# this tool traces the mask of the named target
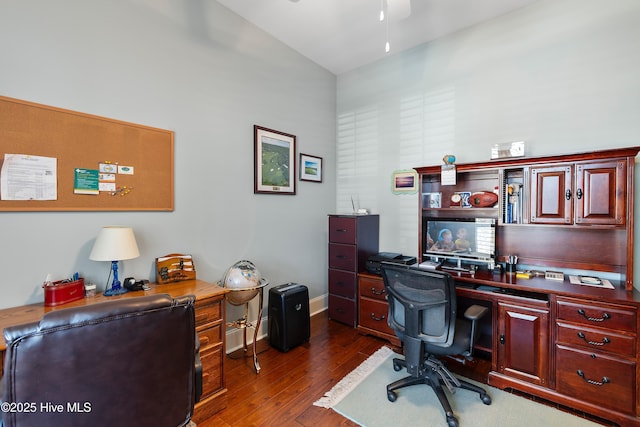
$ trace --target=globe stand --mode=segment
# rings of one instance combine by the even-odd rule
[[[244,291],[257,290],[257,295],[255,295],[244,303],[244,313],[242,317],[232,322],[227,323],[226,326],[230,327],[234,327],[243,331],[243,354],[247,355],[248,350],[247,335],[247,328],[253,328],[254,330],[252,347],[254,368],[258,374],[261,369],[257,356],[257,337],[261,322],[263,311],[263,289],[269,282],[263,279],[262,278],[259,285],[252,288],[235,289],[230,289],[231,293],[239,291]],[[256,296],[258,296],[258,313],[256,321],[254,322],[249,321],[249,304]],[[232,357],[231,353],[229,356]]]

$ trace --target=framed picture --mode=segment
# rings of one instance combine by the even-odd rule
[[[296,195],[296,136],[254,125],[254,193],[281,194]]]
[[[412,170],[406,170],[394,171],[392,175],[392,192],[395,194],[416,194],[418,187],[418,175],[415,170],[411,169]]]
[[[300,153],[300,180],[305,181],[322,182],[322,158]]]

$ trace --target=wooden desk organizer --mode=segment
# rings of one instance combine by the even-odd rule
[[[161,284],[196,279],[196,272],[194,263],[191,255],[183,254],[170,254],[156,258],[156,263],[157,283]]]

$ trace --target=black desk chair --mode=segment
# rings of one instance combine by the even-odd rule
[[[194,296],[187,296],[175,299],[163,294],[117,299],[107,302],[49,312],[38,322],[5,329],[6,349],[2,393],[0,400],[15,404],[15,411],[2,411],[4,427],[57,426],[120,426],[171,427],[188,425],[201,389],[201,366],[199,362],[198,342],[195,330]]]
[[[458,387],[479,393],[481,401],[489,406],[491,399],[485,390],[470,383],[455,377],[436,356],[459,355],[470,358],[472,354],[475,331],[475,321],[484,315],[488,308],[477,305],[471,306],[465,313],[466,319],[456,319],[456,297],[454,280],[447,272],[427,271],[399,265],[382,264],[382,273],[388,298],[389,308],[388,323],[403,344],[405,359],[393,358],[394,371],[398,371],[404,366],[410,375],[387,386],[387,396],[389,401],[394,402],[397,398],[397,389],[418,384],[428,384],[435,392],[445,412],[448,425],[452,427],[458,426],[458,421],[454,414],[443,389],[444,384],[453,394]]]

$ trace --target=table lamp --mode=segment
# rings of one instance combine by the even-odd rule
[[[106,289],[103,295],[108,296],[119,295],[127,292],[126,288],[122,287],[118,277],[118,261],[136,258],[140,255],[132,228],[128,227],[114,226],[105,226],[101,230],[97,237],[89,257],[89,259],[96,261],[111,261],[112,265],[113,281],[110,288]]]

